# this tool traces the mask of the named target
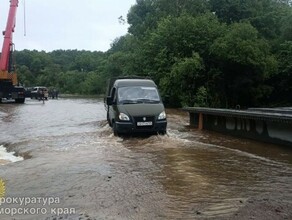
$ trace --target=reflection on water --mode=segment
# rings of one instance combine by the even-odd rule
[[[168,134],[164,136],[157,135],[145,137],[115,137],[105,120],[106,116],[102,100],[93,99],[61,99],[57,100],[51,100],[44,104],[29,100],[23,105],[0,105],[0,145],[5,144],[12,149],[24,151],[58,152],[55,161],[86,161],[86,165],[73,165],[81,170],[93,170],[103,175],[132,176],[141,180],[145,185],[130,185],[138,190],[145,187],[150,191],[151,187],[162,187],[158,191],[166,195],[167,200],[161,200],[165,207],[164,212],[165,217],[170,218],[215,217],[223,216],[235,212],[249,197],[268,194],[281,196],[283,200],[292,201],[292,158],[291,149],[231,137],[211,132],[193,130],[188,127],[188,117],[185,112],[177,110],[168,110]],[[133,184],[130,177],[129,180],[117,180],[117,187],[124,189],[129,188],[129,183]],[[142,203],[145,210],[151,205]],[[146,185],[150,182],[150,186]]]

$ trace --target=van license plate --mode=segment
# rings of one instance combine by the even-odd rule
[[[152,125],[152,121],[148,121],[150,122],[137,122],[137,126],[151,126]]]

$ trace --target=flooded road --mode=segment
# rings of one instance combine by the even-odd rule
[[[139,137],[115,137],[106,122],[106,113],[101,99],[68,99],[50,100],[45,103],[28,100],[24,105],[0,104],[0,178],[5,184],[5,194],[0,203],[0,219],[292,219],[292,149],[232,137],[205,131],[199,131],[188,127],[188,117],[187,113],[172,109],[167,111],[168,121],[167,135],[163,136],[158,135]],[[49,204],[40,199],[55,198],[54,202]],[[27,198],[27,204],[21,203],[21,198]],[[27,212],[21,212],[26,207],[31,209]],[[32,198],[39,198],[35,203]]]

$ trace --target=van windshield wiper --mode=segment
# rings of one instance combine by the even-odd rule
[[[134,100],[124,100],[120,101],[120,104],[134,104],[149,103],[154,103],[152,104],[160,103],[160,102],[159,100],[147,99],[138,99]]]
[[[144,103],[142,101],[138,100],[123,100],[119,102],[122,104],[133,104]]]
[[[137,100],[143,103],[160,103],[160,101],[159,100],[147,99],[139,99]]]

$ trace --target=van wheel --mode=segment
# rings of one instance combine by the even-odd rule
[[[112,123],[112,127],[114,135],[115,136],[119,136],[119,134],[117,130],[117,127],[115,122]]]
[[[112,125],[111,121],[109,117],[109,112],[107,112],[107,121],[110,127],[112,127]]]
[[[159,131],[158,134],[163,135],[167,134],[166,133],[166,130],[161,130],[163,131]]]

